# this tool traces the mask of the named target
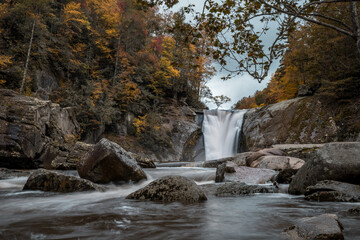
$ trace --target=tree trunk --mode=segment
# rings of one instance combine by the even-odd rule
[[[115,84],[115,80],[117,75],[119,56],[119,53],[121,41],[121,34],[119,33],[118,43],[116,53],[116,58],[115,67],[113,79],[113,85]]]
[[[354,30],[354,38],[356,42],[358,52],[360,53],[360,27],[359,18],[357,10],[357,5],[355,1],[353,1],[349,4],[351,4],[351,16],[353,24]]]
[[[28,69],[28,65],[30,57],[30,56],[32,45],[34,33],[36,21],[36,19],[34,19],[32,29],[30,41],[28,50],[26,62],[24,72],[21,86],[20,91],[20,96],[23,93],[24,87],[25,82]]]

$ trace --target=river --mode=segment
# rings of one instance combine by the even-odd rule
[[[220,198],[213,196],[208,196],[208,201],[202,203],[186,205],[175,203],[166,204],[150,202],[143,202],[125,199],[128,194],[144,186],[154,179],[167,175],[182,175],[193,179],[199,184],[214,184],[215,169],[190,167],[159,167],[155,169],[147,169],[148,181],[137,184],[128,184],[120,186],[110,185],[110,190],[103,192],[93,192],[62,194],[37,191],[29,191],[23,192],[22,188],[28,177],[13,178],[0,181],[0,204],[1,208],[0,223],[0,239],[135,239],[194,239],[198,240],[241,239],[280,239],[280,233],[297,219],[327,213],[336,213],[342,222],[346,239],[360,239],[359,216],[347,215],[346,210],[355,207],[359,207],[360,203],[321,203],[304,201],[302,196],[294,196],[282,193]],[[76,175],[76,172],[67,172],[67,174]]]

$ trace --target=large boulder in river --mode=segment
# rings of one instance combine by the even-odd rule
[[[107,139],[103,138],[94,146],[93,150],[86,155],[78,162],[77,166],[77,170],[80,177],[87,179],[93,182],[100,183],[107,183],[113,181],[139,181],[147,178],[145,173],[132,156],[116,143],[112,142]]]
[[[330,180],[325,180],[319,182],[313,186],[309,186],[306,190],[305,195],[305,200],[316,201],[323,201],[344,202],[360,202],[360,186],[352,184],[339,182]]]
[[[193,181],[187,178],[180,176],[166,176],[152,182],[143,188],[131,194],[126,197],[128,199],[147,200],[163,202],[172,202],[193,203],[200,202],[208,199],[207,198],[202,189]]]
[[[332,180],[355,184],[360,184],[360,142],[344,142],[342,143],[337,142],[325,144],[322,148],[318,149],[314,155],[312,160],[307,161],[301,169],[295,175],[289,187],[289,193],[294,194],[303,194],[308,186],[315,185],[318,181],[327,180]]]
[[[339,240],[343,240],[344,236],[342,231],[343,229],[342,225],[338,217],[334,214],[324,214],[319,216],[313,217],[309,217],[303,218],[298,220],[296,224],[288,229],[284,231],[283,239],[292,240],[311,240],[316,239]]]
[[[257,160],[262,157],[267,156],[285,156],[285,154],[282,150],[275,148],[266,148],[268,149],[263,149],[256,152],[254,152],[250,154],[245,158],[246,164],[246,166],[251,166],[253,162]]]
[[[104,188],[95,184],[88,180],[82,179],[72,176],[67,176],[63,174],[58,172],[40,169],[41,170],[37,170],[30,175],[24,187],[23,186],[23,190],[36,190],[67,193],[70,192],[93,191],[95,190],[103,192]]]
[[[4,89],[0,89],[0,167],[13,168],[36,168],[50,164],[60,151],[66,150],[67,146],[73,144],[76,140],[77,135],[79,131],[79,126],[75,119],[75,115],[71,108],[62,108],[57,104],[31,97],[20,95],[10,90]]]
[[[215,192],[215,196],[220,197],[230,197],[237,196],[252,195],[256,193],[273,193],[277,192],[277,190],[274,186],[266,185],[268,186],[252,185],[248,185],[244,183],[235,182],[233,183],[227,183],[222,185],[217,188]]]
[[[268,182],[271,182],[274,177],[276,176],[277,172],[273,170],[269,169],[254,168],[242,166],[234,166],[234,168],[235,172],[225,172],[224,176],[225,176],[224,182],[242,182],[248,184],[264,184]]]

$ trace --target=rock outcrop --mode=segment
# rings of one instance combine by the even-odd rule
[[[246,144],[246,151],[252,151],[269,147],[275,144],[312,143],[323,143],[338,140],[339,127],[334,120],[335,116],[325,108],[322,102],[313,97],[303,97],[284,101],[266,106],[261,108],[251,109],[245,114],[243,128],[243,137]]]
[[[301,168],[304,165],[305,161],[301,159],[291,157],[281,156],[264,156],[251,163],[250,167],[257,168],[263,168],[275,170],[280,171],[280,170],[289,169],[293,169],[297,170]]]
[[[103,191],[104,188],[96,184],[95,184],[88,180],[82,179],[72,176],[67,176],[63,174],[53,171],[39,169],[32,173],[29,177],[23,189],[24,190],[37,190],[46,191],[67,193],[71,192],[92,191]]]
[[[126,197],[128,199],[146,200],[162,202],[167,203],[171,202],[192,203],[200,202],[208,199],[199,186],[197,186],[195,182],[191,180],[181,176],[166,176],[152,182],[143,188],[131,194]]]
[[[325,180],[319,182],[313,186],[308,187],[305,192],[305,200],[316,201],[322,201],[343,202],[360,202],[360,186],[352,184],[339,182],[330,180]]]
[[[77,166],[77,170],[80,177],[84,178],[96,183],[107,183],[113,181],[139,181],[147,178],[144,172],[133,157],[121,147],[119,145],[104,138],[95,145],[92,151],[87,154],[78,162]]]
[[[344,236],[342,231],[343,229],[342,225],[338,218],[335,214],[324,214],[319,216],[313,217],[308,217],[299,219],[295,225],[286,230],[283,236],[283,239],[294,240],[307,240],[314,239],[343,240]]]
[[[62,151],[67,151],[67,145],[72,145],[75,143],[79,128],[71,108],[62,108],[57,104],[42,100],[17,94],[13,91],[5,89],[0,89],[0,167],[13,168],[21,168],[25,169],[36,168],[43,166],[49,166],[54,158]]]
[[[275,148],[265,148],[267,149],[262,149],[256,152],[254,152],[248,156],[247,156],[245,160],[246,160],[246,166],[251,166],[253,162],[254,162],[260,158],[266,156],[285,156],[285,154],[282,150]]]
[[[319,181],[326,180],[333,180],[347,183],[360,184],[360,142],[344,142],[342,143],[337,142],[325,144],[322,148],[318,149],[314,155],[312,160],[307,161],[301,169],[295,175],[289,187],[289,193],[294,194],[304,194],[307,187],[315,184]]]

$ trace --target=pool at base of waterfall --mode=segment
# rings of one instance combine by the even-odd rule
[[[190,167],[158,167],[160,168],[146,170],[150,180],[138,184],[110,185],[110,190],[103,192],[89,192],[65,194],[36,191],[25,191],[20,190],[28,178],[24,177],[0,180],[0,239],[195,239],[199,240],[226,239],[279,239],[282,231],[292,225],[299,218],[319,215],[325,213],[334,213],[338,215],[344,227],[345,239],[359,239],[360,233],[359,223],[360,215],[350,215],[346,213],[349,208],[360,207],[359,203],[330,203],[308,202],[304,200],[302,196],[294,196],[286,194],[258,194],[251,196],[223,197],[208,196],[208,200],[201,203],[185,205],[180,203],[173,203],[165,204],[124,199],[128,194],[146,185],[152,180],[167,175],[182,175],[194,180],[199,184],[215,184],[213,180],[215,169],[198,168]]]

